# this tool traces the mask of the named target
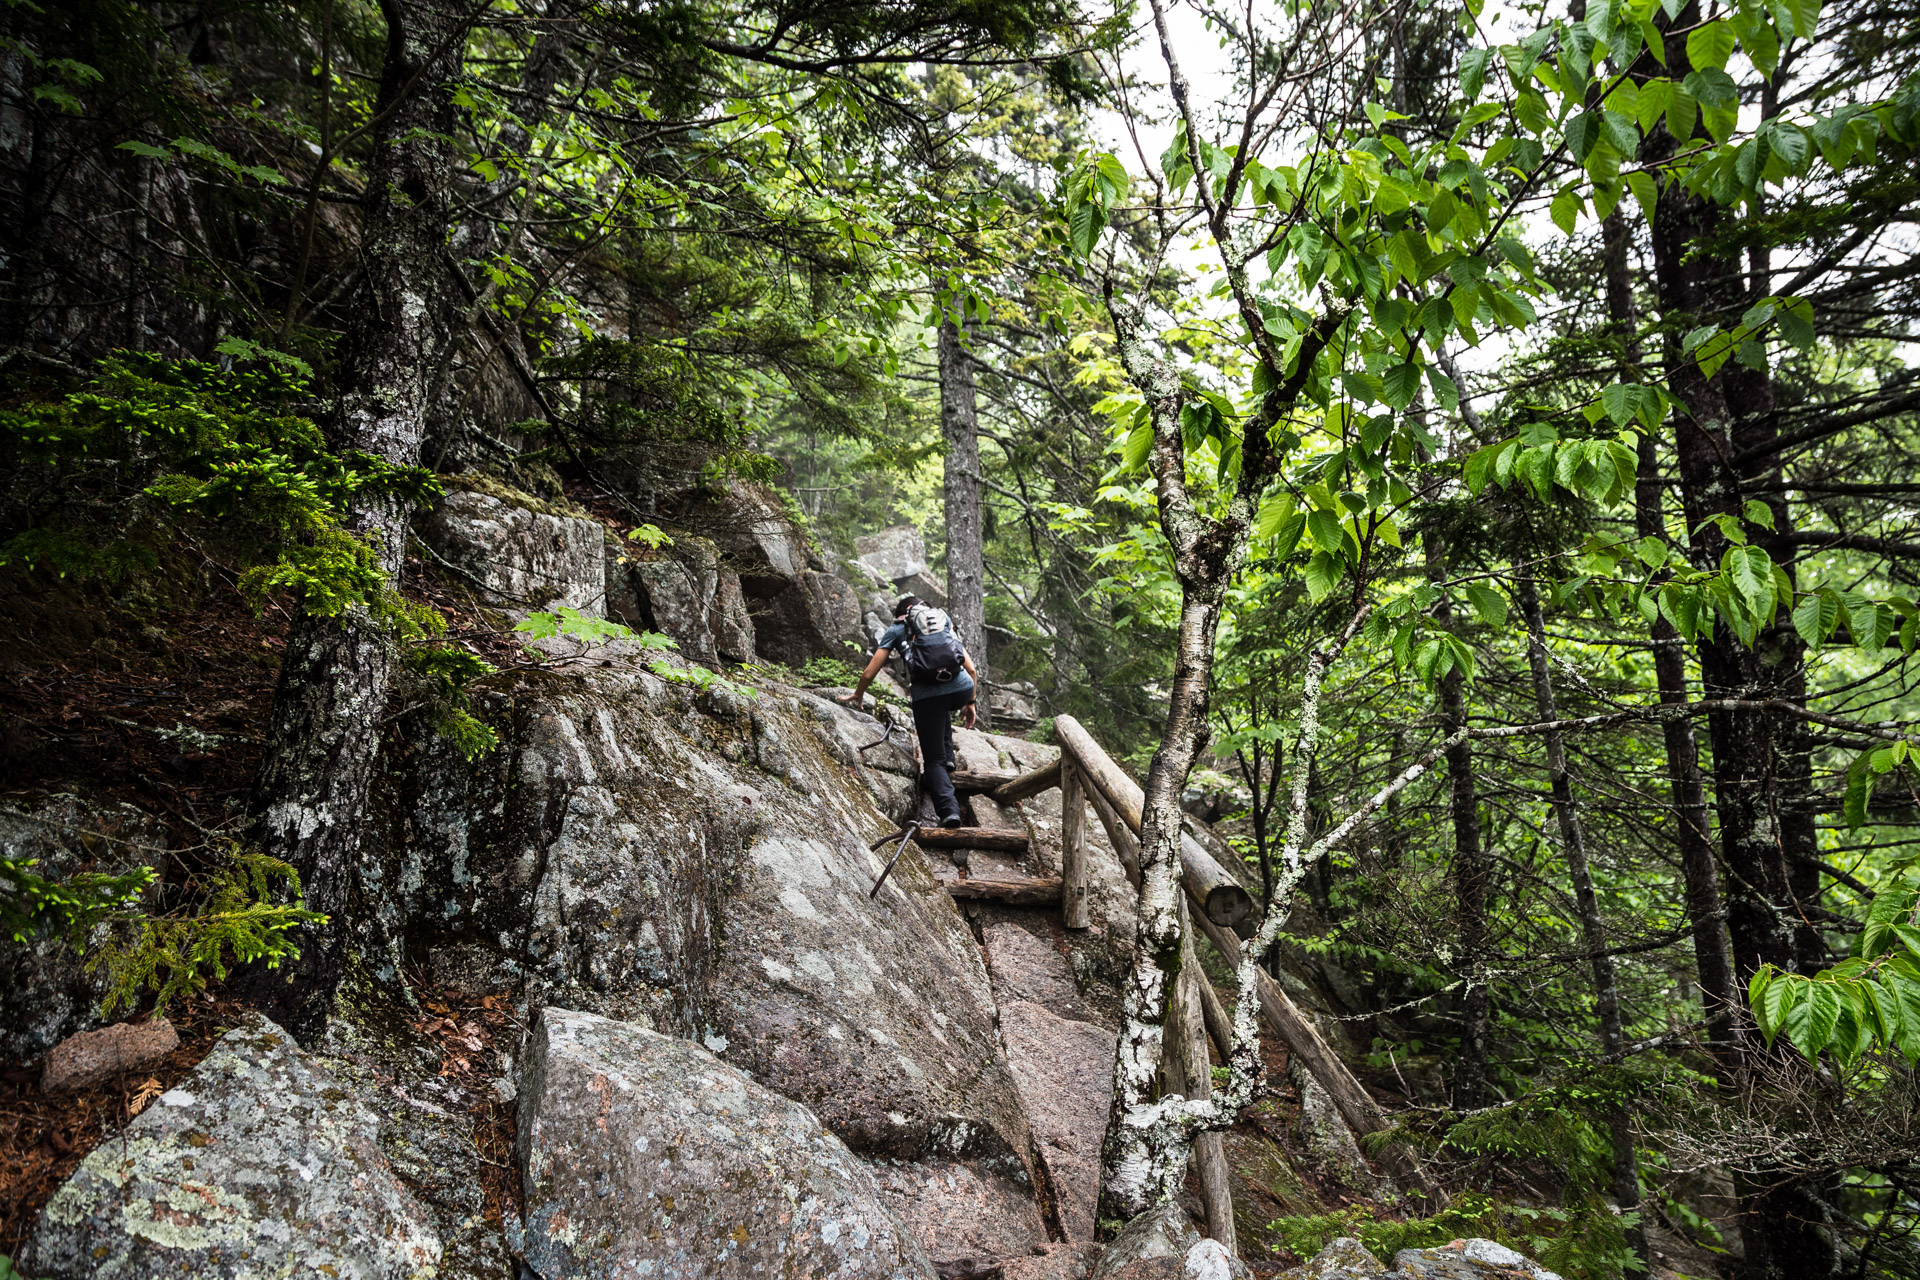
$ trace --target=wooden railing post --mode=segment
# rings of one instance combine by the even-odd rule
[[[1123,771],[1074,718],[1063,714],[1055,719],[1056,731],[1063,747],[1063,767],[1068,761],[1078,766],[1088,791],[1101,794],[1122,823],[1138,835],[1145,797],[1139,783]],[[1255,907],[1250,893],[1196,840],[1182,833],[1179,850],[1181,877],[1210,920],[1217,924],[1232,925],[1249,915]]]
[[[1201,968],[1192,937],[1192,914],[1183,901],[1181,998],[1176,1001],[1179,1023],[1164,1052],[1183,1053],[1186,1057],[1187,1094],[1191,1099],[1211,1098],[1212,1087],[1211,1068],[1205,1013],[1208,996],[1218,1001],[1210,980]],[[1219,1130],[1208,1130],[1196,1136],[1192,1154],[1199,1177],[1209,1234],[1233,1255],[1238,1256],[1228,1164],[1224,1152],[1223,1133]]]
[[[1061,903],[1065,928],[1084,929],[1090,925],[1086,897],[1086,790],[1080,769],[1063,757],[1060,775],[1062,803],[1062,832],[1061,873],[1063,885]]]

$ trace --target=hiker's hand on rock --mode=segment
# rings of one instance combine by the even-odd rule
[[[835,699],[843,704],[852,705],[857,705],[861,699],[852,690],[847,693],[839,696]]]

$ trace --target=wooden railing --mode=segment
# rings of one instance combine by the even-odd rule
[[[1139,840],[1144,792],[1073,717],[1062,714],[1054,722],[1063,751],[1059,761],[1001,784],[989,794],[1007,804],[1059,785],[1064,796],[1060,902],[1067,928],[1087,928],[1085,832],[1085,809],[1091,806],[1136,888],[1140,880]],[[1350,1128],[1362,1136],[1389,1127],[1388,1118],[1309,1019],[1270,975],[1256,968],[1256,996],[1264,1022],[1333,1100]],[[1241,941],[1232,927],[1251,914],[1255,904],[1246,887],[1192,835],[1182,833],[1181,878],[1186,894],[1185,920],[1200,930],[1235,969],[1241,961]],[[1200,1034],[1212,1037],[1223,1058],[1229,1056],[1231,1031],[1222,1001],[1197,963],[1184,963],[1181,971],[1196,978],[1190,998],[1176,993],[1174,1011],[1186,1023],[1170,1041],[1169,1057],[1191,1065],[1192,1087],[1204,1090],[1211,1078],[1196,1066],[1207,1059],[1203,1048],[1196,1059],[1174,1052],[1171,1046]],[[1212,1234],[1232,1247],[1230,1203],[1225,1199],[1225,1162],[1219,1151],[1219,1134],[1211,1134],[1211,1154],[1199,1152]],[[1401,1181],[1425,1190],[1428,1183],[1418,1165],[1401,1153],[1387,1157]]]

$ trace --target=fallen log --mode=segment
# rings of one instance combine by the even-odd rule
[[[923,847],[945,849],[966,848],[997,852],[1027,854],[1031,842],[1029,833],[977,827],[942,828],[934,827],[917,830],[913,839]]]
[[[952,897],[995,901],[1004,905],[1048,907],[1056,906],[1060,903],[1063,881],[1058,877],[953,877],[935,876],[942,888]]]

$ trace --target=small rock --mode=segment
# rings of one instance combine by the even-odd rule
[[[1251,1273],[1242,1261],[1232,1257],[1218,1242],[1203,1239],[1177,1203],[1155,1208],[1131,1220],[1109,1244],[1092,1272],[1092,1280],[1250,1280]]]
[[[1413,1280],[1562,1280],[1559,1276],[1513,1250],[1492,1240],[1472,1238],[1454,1241],[1443,1247],[1423,1249],[1403,1249],[1395,1255],[1395,1268]]]
[[[138,1024],[123,1023],[70,1036],[51,1049],[43,1070],[42,1091],[47,1093],[82,1088],[116,1074],[146,1066],[179,1048],[179,1034],[165,1017]]]
[[[1330,1242],[1307,1263],[1281,1273],[1280,1280],[1375,1280],[1388,1270],[1358,1239],[1343,1236]]]
[[[526,1055],[518,1108],[525,1203],[525,1258],[543,1280],[650,1274],[660,1280],[773,1275],[931,1278],[932,1266],[886,1211],[869,1172],[805,1107],[770,1091],[693,1043],[606,1018],[548,1007],[542,1013]]]
[[[397,1178],[379,1143],[379,1124],[354,1093],[303,1053],[279,1027],[254,1015],[221,1039],[188,1079],[156,1100],[120,1134],[100,1144],[48,1202],[18,1263],[21,1274],[60,1280],[106,1277],[139,1280],[162,1276],[231,1277],[332,1275],[357,1280],[424,1280],[434,1274],[444,1250],[425,1210]]]

